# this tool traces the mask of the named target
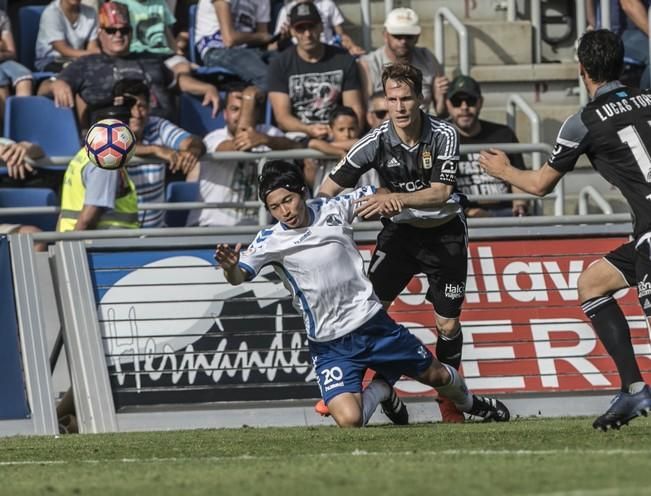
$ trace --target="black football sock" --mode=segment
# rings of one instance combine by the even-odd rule
[[[581,305],[584,312],[591,321],[596,334],[615,363],[621,380],[621,389],[628,392],[628,387],[633,383],[643,381],[634,353],[631,339],[629,326],[619,306],[612,296],[606,296],[589,299]]]
[[[439,329],[436,347],[436,355],[438,360],[443,363],[450,365],[458,370],[460,366],[462,358],[463,335],[461,328],[461,326],[453,336],[445,336]]]

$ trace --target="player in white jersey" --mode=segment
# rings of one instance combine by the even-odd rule
[[[469,392],[460,374],[452,367],[439,363],[422,343],[403,326],[393,321],[384,310],[364,272],[364,263],[353,239],[352,221],[357,207],[376,191],[369,185],[350,194],[327,199],[306,200],[307,187],[299,168],[287,162],[273,161],[266,164],[259,179],[260,198],[278,223],[270,228],[261,230],[246,251],[240,253],[241,246],[217,245],[215,257],[230,284],[237,285],[254,278],[266,264],[274,267],[293,297],[293,304],[304,319],[310,351],[322,396],[337,424],[343,427],[360,427],[367,423],[380,402],[385,410],[400,403],[389,384],[404,374],[437,389],[439,394],[449,398],[463,411],[489,420],[509,421],[509,411],[500,401],[474,395]],[[378,372],[372,382],[362,391],[362,377],[368,367]],[[406,423],[406,409],[403,405],[398,411],[392,410],[398,423]]]

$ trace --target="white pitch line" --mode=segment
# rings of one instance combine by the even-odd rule
[[[371,452],[356,449],[351,452],[309,453],[303,453],[295,455],[248,455],[204,457],[199,458],[181,457],[160,457],[138,459],[134,458],[107,459],[63,460],[38,460],[0,461],[0,466],[41,465],[50,465],[71,463],[104,464],[112,462],[123,463],[151,463],[166,462],[177,463],[203,461],[214,462],[234,460],[269,460],[298,457],[302,458],[309,457],[330,457],[334,455],[371,456],[389,456],[396,457],[432,455],[495,456],[538,456],[572,454],[600,455],[609,456],[632,455],[651,455],[651,449],[634,450],[630,449],[610,449],[606,450],[578,449],[526,450],[489,450],[455,449],[435,451],[401,452]]]

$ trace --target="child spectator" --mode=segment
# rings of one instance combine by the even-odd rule
[[[358,140],[361,131],[356,113],[350,107],[339,106],[332,113],[329,121],[330,133],[328,141],[314,138],[309,140],[308,147],[339,158],[337,160],[329,159],[306,159],[304,173],[307,183],[312,188],[313,196],[317,196],[322,181]],[[357,185],[359,187],[369,184],[379,186],[379,178],[373,169],[361,178]]]
[[[97,37],[97,11],[89,6],[81,4],[81,0],[54,0],[46,7],[41,16],[35,50],[35,66],[37,70],[58,73],[71,61],[85,55],[100,53]]]
[[[14,60],[16,57],[16,49],[9,18],[3,10],[0,10],[0,115],[4,115],[4,103],[6,99],[11,93],[12,89],[16,96],[28,96],[32,94],[32,75],[31,71]]]
[[[343,28],[344,18],[335,2],[332,0],[296,0],[286,3],[280,10],[276,22],[274,34],[280,34],[285,38],[290,38],[290,26],[288,18],[288,12],[298,3],[303,3],[309,1],[315,4],[321,16],[323,27],[323,31],[321,34],[321,41],[326,44],[343,46],[352,56],[359,56],[366,53],[364,49],[356,44],[349,35],[345,33]]]

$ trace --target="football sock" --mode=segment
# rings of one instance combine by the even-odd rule
[[[448,371],[451,377],[450,381],[448,384],[441,386],[435,388],[439,394],[448,398],[453,401],[458,408],[463,411],[468,411],[472,408],[473,402],[473,396],[468,390],[468,389],[463,378],[456,369],[447,364],[442,364]]]
[[[463,337],[461,328],[461,326],[453,336],[447,336],[438,330],[438,337],[436,345],[436,355],[439,361],[443,363],[448,364],[458,370],[460,366],[462,357]]]
[[[591,298],[582,304],[582,308],[587,317],[591,320],[594,330],[615,363],[621,380],[621,390],[627,392],[632,384],[643,381],[634,353],[630,335],[630,328],[619,306],[612,296]]]
[[[383,380],[379,381],[373,381],[362,391],[362,405],[363,425],[366,425],[377,408],[379,403],[389,398],[391,391],[391,387]]]
[[[643,382],[636,382],[631,384],[630,384],[628,388],[628,393],[631,394],[636,394],[642,391],[646,384]]]

